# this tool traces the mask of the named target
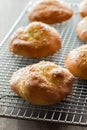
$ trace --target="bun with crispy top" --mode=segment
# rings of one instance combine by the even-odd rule
[[[72,9],[63,1],[61,0],[40,0],[36,2],[35,3],[31,8],[31,10],[29,7],[28,16],[29,20],[32,21],[39,21],[49,24],[60,23],[70,19],[72,17],[73,13]]]
[[[9,50],[15,54],[27,57],[38,58],[46,56],[52,55],[58,51],[61,47],[61,40],[60,36],[56,30],[48,25],[45,24],[40,22],[33,22],[28,25],[28,26],[20,28],[12,37],[9,44]]]
[[[87,45],[82,45],[84,46],[81,46],[71,51],[67,56],[65,62],[66,66],[72,74],[79,77],[83,79],[86,79],[87,81]]]
[[[72,90],[72,86],[74,81],[75,80],[73,75],[66,69],[59,66],[52,62],[46,61],[42,61],[38,63],[37,64],[29,65],[26,67],[20,69],[12,75],[10,82],[10,87],[11,85],[12,90],[20,96],[33,103],[33,104],[42,105],[49,105],[57,103],[64,99],[65,97],[69,95]]]

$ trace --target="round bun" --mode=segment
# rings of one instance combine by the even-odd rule
[[[83,18],[78,24],[76,30],[77,34],[82,41],[87,42],[87,17]]]
[[[10,81],[10,85],[13,91],[22,97],[31,102],[34,104],[41,105],[49,105],[57,103],[64,99],[68,94],[70,94],[74,80],[75,80],[73,75],[66,69],[59,66],[54,63],[47,61],[42,61],[36,64],[30,65],[24,68],[19,69],[16,73],[15,71],[12,76]]]
[[[78,47],[78,48],[71,51],[67,56],[65,62],[66,66],[70,71],[72,74],[79,77],[87,80],[87,45],[85,45]]]
[[[51,55],[57,52],[61,47],[61,40],[60,36],[56,30],[48,25],[40,22],[33,22],[28,25],[28,26],[20,28],[12,37],[9,44],[9,50],[15,54],[23,56],[28,57],[38,58]]]
[[[61,0],[39,0],[38,2],[34,2],[36,3],[30,8],[29,9],[28,13],[28,17],[30,21],[39,21],[49,24],[60,23],[69,19],[72,17],[73,13],[72,9],[64,2]]]
[[[80,4],[79,8],[79,12],[82,17],[83,17],[87,16],[87,0],[83,0]]]

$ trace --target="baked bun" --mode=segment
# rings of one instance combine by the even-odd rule
[[[30,65],[24,68],[19,69],[16,73],[15,71],[10,81],[10,85],[13,91],[22,97],[31,102],[34,104],[41,105],[49,105],[57,103],[64,99],[70,93],[72,89],[72,85],[74,81],[74,77],[73,76],[67,69],[63,68],[62,68],[54,63],[47,61],[42,61],[36,64]]]
[[[83,17],[87,16],[87,0],[83,0],[80,4],[79,8],[79,12],[82,17]]]
[[[31,8],[31,10],[29,7],[28,16],[29,20],[32,21],[39,21],[49,24],[60,23],[69,19],[72,17],[73,13],[72,9],[64,2],[61,0],[40,0],[36,2]]]
[[[71,51],[67,56],[65,62],[66,66],[70,71],[72,74],[79,77],[87,80],[87,45],[82,45],[84,46],[81,46]]]
[[[9,50],[15,54],[23,56],[28,57],[38,58],[51,55],[57,52],[61,47],[61,40],[60,36],[56,30],[48,25],[45,24],[40,22],[33,22],[28,25],[28,26],[20,28],[13,36],[10,41],[9,46]]]
[[[77,26],[76,30],[77,34],[82,41],[87,42],[87,17],[84,17],[86,18],[82,18],[84,19],[80,21]]]

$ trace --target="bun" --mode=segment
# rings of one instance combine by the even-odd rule
[[[77,26],[76,30],[77,34],[82,41],[87,42],[87,17],[84,17],[86,18],[82,18],[84,19],[80,21]]]
[[[9,50],[15,54],[27,57],[38,58],[51,55],[57,52],[61,47],[61,40],[60,36],[56,30],[48,25],[45,24],[40,22],[33,22],[28,25],[28,26],[20,28],[13,36],[10,41],[9,46]]]
[[[31,102],[34,104],[41,105],[49,105],[57,103],[64,99],[70,93],[72,89],[72,85],[74,81],[75,80],[73,75],[66,69],[59,66],[54,63],[47,61],[42,61],[36,64],[30,65],[24,68],[19,69],[18,71],[13,74],[10,81],[10,85],[13,91],[22,97]]]
[[[83,0],[80,4],[79,8],[79,12],[82,17],[83,17],[87,16],[87,0]]]
[[[60,23],[69,19],[72,17],[73,13],[72,9],[64,2],[61,0],[39,0],[41,1],[34,3],[36,4],[32,6],[30,10],[29,8],[28,14],[28,17],[30,21],[39,21],[49,24]]]
[[[82,45],[84,46],[81,46],[71,51],[67,56],[65,62],[66,66],[72,74],[79,77],[87,80],[87,45]]]

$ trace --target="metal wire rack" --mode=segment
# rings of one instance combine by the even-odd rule
[[[37,120],[53,122],[57,122],[71,124],[87,125],[87,81],[77,78],[76,79],[75,83],[74,83],[72,92],[68,97],[58,104],[57,104],[50,106],[40,106],[34,105],[29,102],[25,101],[24,99],[19,97],[11,91],[10,87],[9,86],[9,81],[12,74],[16,70],[29,64],[37,63],[38,61],[45,60],[56,62],[58,64],[62,66],[64,66],[64,60],[67,53],[74,48],[75,48],[85,43],[81,41],[80,41],[78,37],[76,35],[76,31],[75,31],[77,23],[79,22],[81,18],[80,17],[77,11],[78,9],[78,4],[73,3],[69,5],[71,5],[74,11],[74,14],[72,18],[68,21],[61,24],[52,25],[60,34],[62,38],[62,49],[54,55],[46,58],[36,59],[26,58],[19,56],[13,55],[9,52],[8,47],[9,40],[10,36],[14,33],[15,30],[21,26],[26,26],[29,22],[27,18],[27,14],[26,12],[29,7],[33,4],[32,0],[26,7],[16,22],[13,26],[10,31],[2,42],[0,48],[0,116],[3,117],[7,117],[20,119],[33,120]]]

